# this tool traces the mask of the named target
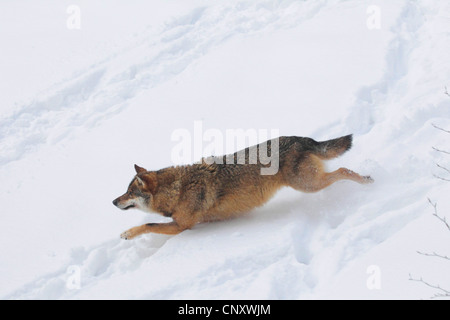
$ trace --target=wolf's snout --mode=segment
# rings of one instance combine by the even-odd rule
[[[122,196],[112,201],[114,202],[111,203],[117,207],[122,210],[127,210],[133,208],[137,207],[136,206],[134,202],[129,200],[130,199],[123,199],[124,196]]]

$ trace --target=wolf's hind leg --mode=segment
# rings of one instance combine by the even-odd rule
[[[298,167],[287,176],[286,180],[288,185],[297,190],[305,192],[317,192],[340,180],[351,180],[363,184],[372,183],[373,179],[369,176],[362,176],[346,168],[341,168],[332,172],[325,172],[323,166],[321,159],[314,155],[309,155],[299,163]],[[293,174],[295,172],[298,174]]]
[[[325,182],[330,182],[328,185],[340,180],[345,180],[343,179],[350,180],[362,184],[367,184],[372,183],[375,181],[369,176],[362,176],[355,172],[346,168],[339,168],[339,169],[333,172],[329,173],[325,173],[325,177],[323,178],[327,181]]]
[[[341,168],[337,170],[329,173],[327,172],[323,172],[315,175],[314,178],[310,179],[305,183],[300,183],[300,188],[295,188],[304,192],[317,192],[323,189],[340,180],[351,180],[358,183],[363,184],[373,183],[375,181],[369,176],[362,176],[346,168]]]

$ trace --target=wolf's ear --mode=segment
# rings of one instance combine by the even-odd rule
[[[139,183],[145,186],[145,187],[149,192],[153,194],[156,190],[157,186],[157,180],[156,173],[154,172],[145,172],[147,173],[142,173],[137,175],[136,177]]]
[[[135,164],[134,167],[135,169],[137,174],[144,172],[147,172],[147,170],[143,168],[138,166],[138,165]]]

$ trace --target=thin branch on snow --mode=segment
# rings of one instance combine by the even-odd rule
[[[442,293],[435,293],[434,296],[431,297],[432,299],[435,298],[450,297],[450,291],[440,287],[440,285],[433,285],[427,282],[421,277],[420,279],[415,278],[414,279],[410,273],[409,276],[409,280],[412,281],[419,282],[431,288],[442,291]]]
[[[433,174],[434,177],[441,180],[448,182],[450,182],[450,179],[447,179]]]
[[[445,87],[445,89],[444,94],[445,94],[450,97],[450,95],[447,89],[447,87]]]
[[[434,148],[434,150],[442,153],[449,154],[450,156],[450,152],[436,148],[437,147],[432,147],[433,150]]]
[[[418,251],[417,252],[417,253],[422,255],[432,257],[436,257],[441,258],[446,260],[450,260],[450,257],[438,254],[435,252],[434,252],[430,254],[431,253],[426,253]]]
[[[442,132],[450,133],[450,131],[442,128],[432,123],[432,126],[439,130],[444,131]]]
[[[442,131],[446,133],[449,133],[450,135],[450,130],[445,129],[436,125],[437,124],[432,123],[431,125],[435,128]],[[440,149],[437,148],[433,146],[432,148],[436,151],[439,152],[443,153],[448,154],[450,155],[450,152]],[[446,87],[446,94],[448,94],[447,89]]]
[[[436,162],[436,166],[446,171],[450,174],[450,169],[447,168],[442,166],[437,163]],[[433,174],[434,177],[445,181],[450,182],[450,179],[446,178],[444,178],[440,176]]]
[[[433,216],[434,216],[442,222],[443,222],[449,231],[450,231],[450,226],[446,220],[446,218],[444,217],[439,216],[437,210],[437,203],[433,203],[428,197],[428,202],[433,206],[434,210]]]
[[[413,278],[410,273],[409,278],[410,282],[411,281],[419,282],[429,287],[439,291],[439,292],[434,294],[431,299],[437,298],[450,297],[450,291],[440,287],[440,285],[435,285],[431,284],[423,279],[422,277],[418,278]],[[447,221],[445,216],[441,217],[438,213],[437,206],[437,202],[432,202],[430,198],[427,200],[434,209],[433,215],[446,226],[446,227],[450,232],[450,226]],[[428,253],[417,251],[418,254],[429,257],[435,257],[449,261],[450,261],[450,257],[436,253],[437,252]],[[450,134],[450,131],[442,128],[432,123],[433,127],[439,130]],[[450,173],[450,169],[440,165],[441,164],[436,163],[436,166],[441,169],[447,171],[445,172]],[[443,150],[437,148],[433,146],[432,148],[436,151],[447,154],[450,154],[450,152]],[[450,182],[450,179],[445,178],[435,175],[433,176],[444,181]],[[448,92],[447,87],[445,87],[445,94],[450,97],[450,95]]]
[[[437,217],[440,221],[444,223],[449,230],[450,230],[450,227],[448,223],[447,222],[445,217],[440,217],[437,212],[437,203],[433,203],[428,197],[428,202],[433,206],[434,210],[433,216]],[[430,253],[426,253],[419,251],[417,251],[417,253],[422,255],[432,257],[436,257],[441,258],[446,260],[450,260],[450,257],[436,253],[437,252]]]
[[[449,173],[450,173],[450,169],[447,168],[440,165],[436,163],[437,166],[442,169],[448,172]]]
[[[438,298],[445,298],[450,297],[450,291],[443,288],[439,285],[435,285],[431,284],[423,279],[422,277],[418,278],[414,278],[410,273],[409,276],[409,280],[412,281],[421,283],[429,287],[439,291],[432,296],[431,299]],[[437,207],[437,203],[433,203],[429,197],[428,201],[434,209],[433,215],[446,225],[447,228],[450,232],[450,226],[447,222],[445,217],[442,217],[438,215]],[[431,253],[426,253],[417,251],[418,254],[430,257],[435,257],[449,261],[450,261],[450,257],[439,254],[435,252]]]

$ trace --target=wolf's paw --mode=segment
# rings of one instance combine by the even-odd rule
[[[130,231],[127,231],[123,232],[120,236],[120,238],[125,240],[129,240],[133,238],[132,233]]]
[[[374,179],[370,176],[363,176],[363,183],[368,184],[374,183]]]

